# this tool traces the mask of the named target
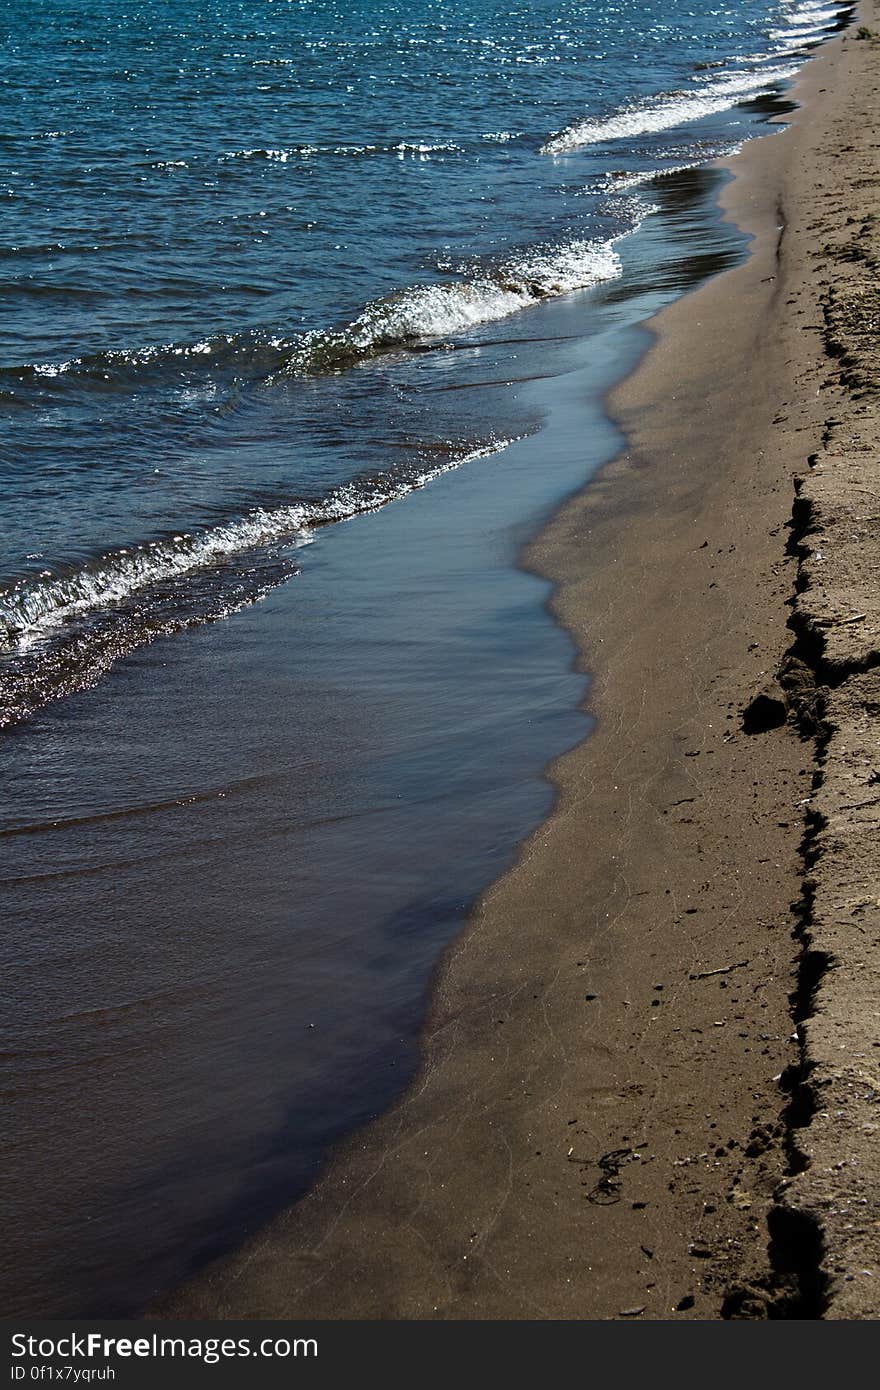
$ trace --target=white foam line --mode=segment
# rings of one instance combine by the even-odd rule
[[[268,378],[272,382],[289,375],[308,374],[328,363],[357,360],[374,352],[415,341],[454,335],[513,314],[543,299],[583,289],[619,276],[621,269],[615,246],[619,236],[606,241],[576,240],[557,247],[533,248],[488,267],[468,269],[456,282],[413,286],[367,305],[353,321],[337,329],[318,329],[297,339],[243,335],[244,352],[274,352],[280,364]],[[190,344],[158,344],[108,352],[98,359],[73,358],[63,362],[34,364],[29,369],[39,378],[50,379],[85,370],[94,372],[152,366],[177,359],[195,363],[218,352],[233,358],[238,346],[234,335],[228,334]],[[634,209],[633,228],[645,216],[645,208]]]
[[[119,605],[152,585],[177,579],[255,549],[284,541],[306,545],[317,527],[374,511],[419,489],[445,473],[464,464],[499,453],[516,441],[506,438],[476,448],[405,480],[389,479],[385,487],[362,492],[352,485],[336,489],[317,503],[297,503],[272,509],[258,508],[236,520],[193,534],[183,533],[170,538],[108,552],[97,564],[58,578],[47,572],[35,580],[20,581],[0,595],[0,648],[21,653],[68,621]]]
[[[736,73],[709,87],[691,94],[664,97],[655,103],[624,109],[606,118],[581,121],[551,137],[543,146],[541,153],[553,155],[564,154],[595,144],[672,129],[733,107],[743,98],[793,76],[798,68],[789,65],[758,73]]]
[[[543,299],[563,295],[619,277],[622,268],[614,244],[635,229],[648,210],[640,206],[632,228],[606,241],[576,240],[559,247],[537,248],[485,269],[472,269],[456,282],[416,286],[368,305],[351,323],[337,330],[321,330],[307,336],[292,355],[282,375],[310,372],[321,358],[360,358],[376,351],[418,341],[455,336],[486,323],[498,321],[531,306]]]
[[[261,147],[227,151],[219,156],[219,162],[258,159],[281,163],[297,158],[317,158],[323,156],[356,157],[384,154],[396,155],[401,158],[408,156],[427,158],[434,154],[463,152],[461,146],[453,143],[438,143],[400,141],[392,144],[334,145],[303,144],[286,147]]]

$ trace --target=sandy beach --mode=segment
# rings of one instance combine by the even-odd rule
[[[549,770],[558,794],[554,812],[522,848],[514,868],[484,896],[438,973],[417,1083],[391,1112],[345,1144],[308,1198],[152,1311],[159,1317],[462,1319],[872,1318],[879,1314],[876,1003],[880,994],[877,710],[880,705],[880,485],[877,478],[878,148],[875,131],[880,69],[879,5],[863,0],[853,25],[810,62],[793,92],[800,106],[783,132],[751,143],[729,163],[725,214],[754,239],[747,260],[676,303],[653,322],[654,342],[639,369],[609,400],[628,446],[531,544],[523,563],[555,584],[553,610],[579,648],[595,732]]]

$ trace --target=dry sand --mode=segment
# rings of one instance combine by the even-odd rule
[[[880,164],[876,131],[880,44],[851,29],[811,64],[796,94],[803,105],[786,132],[748,145],[723,196],[730,215],[755,237],[750,258],[662,314],[646,361],[610,402],[628,437],[627,451],[559,515],[531,549],[527,563],[556,582],[555,608],[595,676],[588,699],[597,730],[550,770],[560,793],[555,813],[527,842],[514,869],[487,894],[439,973],[418,1083],[396,1108],[339,1152],[317,1189],[232,1258],[213,1267],[154,1311],[164,1317],[559,1318],[876,1317],[880,1308],[879,1049],[874,1037],[880,977],[880,586],[877,406]],[[878,30],[878,0],[863,0],[858,21]]]

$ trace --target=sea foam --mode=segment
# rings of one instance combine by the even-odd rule
[[[316,528],[376,510],[415,491],[452,469],[504,451],[514,440],[500,438],[467,450],[453,451],[440,463],[404,477],[389,476],[335,488],[323,500],[294,502],[272,508],[260,507],[225,523],[192,533],[183,533],[109,551],[91,563],[62,574],[47,573],[20,581],[0,593],[0,650],[23,652],[68,622],[116,607],[155,585],[163,585],[271,544],[307,544]]]
[[[238,376],[272,381],[343,369],[376,354],[462,334],[473,328],[507,317],[542,300],[587,288],[618,277],[622,271],[615,244],[637,226],[649,209],[634,199],[624,211],[631,224],[615,237],[604,240],[577,239],[557,246],[529,248],[497,262],[464,267],[457,279],[411,286],[369,303],[347,324],[293,336],[268,332],[220,333],[193,343],[153,344],[74,357],[58,363],[39,363],[0,370],[0,379],[42,379],[48,383],[59,378],[82,376],[108,380],[171,374],[178,382],[182,373],[203,372],[208,366]]]
[[[606,117],[581,120],[552,136],[541,147],[542,154],[563,155],[593,145],[667,130],[731,108],[751,94],[764,90],[792,77],[798,68],[792,64],[763,70],[735,72],[691,92],[669,93],[641,104],[619,110]]]

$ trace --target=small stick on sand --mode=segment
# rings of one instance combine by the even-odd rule
[[[704,972],[692,973],[688,976],[690,980],[700,980],[729,973],[737,969],[748,965],[750,962],[747,960]]]

